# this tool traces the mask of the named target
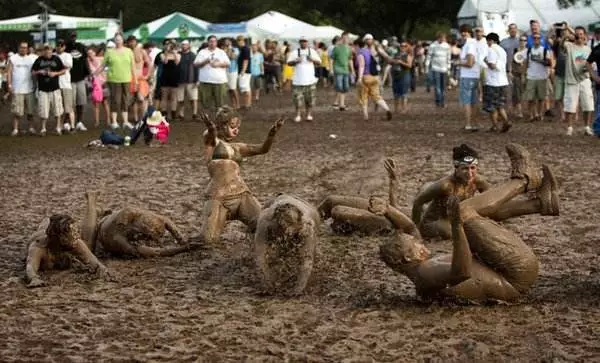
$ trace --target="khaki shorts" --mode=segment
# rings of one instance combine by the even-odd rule
[[[545,100],[547,93],[547,79],[541,80],[534,80],[528,79],[526,82],[526,86],[525,99],[528,101],[541,101]]]
[[[206,83],[200,83],[199,90],[199,95],[203,108],[210,109],[217,109],[222,106],[223,106],[227,91],[228,85],[227,83],[220,84]]]
[[[21,117],[25,115],[25,111],[28,116],[35,114],[36,98],[34,92],[27,94],[13,94],[12,101],[11,110],[14,115],[18,117]]]
[[[560,77],[556,76],[558,77],[555,77],[554,90],[554,100],[557,101],[562,101],[565,95],[565,82],[564,78]]]
[[[194,83],[188,83],[186,84],[181,84],[178,86],[177,93],[177,101],[180,102],[184,102],[186,95],[189,100],[196,101],[198,100],[198,86]]]
[[[576,113],[578,106],[580,107],[583,112],[594,112],[594,97],[591,86],[591,79],[587,79],[577,84],[565,84],[564,108],[564,112],[569,113]]]
[[[299,108],[303,106],[309,107],[313,107],[316,102],[316,84],[311,85],[303,86],[293,86],[293,98],[295,106]]]
[[[73,83],[71,83],[72,87],[73,94],[74,106],[83,106],[87,104],[87,92],[86,83],[83,79],[82,81]]]
[[[61,89],[61,91],[63,102],[63,108],[65,113],[69,113],[73,112],[74,108],[74,100],[73,95],[74,97],[73,90],[71,89]]]
[[[546,98],[551,98],[554,93],[554,86],[552,81],[549,77],[546,83]]]
[[[46,92],[40,91],[38,94],[38,103],[39,115],[42,120],[47,120],[53,110],[52,115],[58,118],[64,114],[62,97],[60,88],[58,90],[51,92]]]
[[[364,75],[362,79],[362,84],[359,84],[357,88],[358,88],[359,101],[362,106],[367,105],[370,97],[374,102],[378,102],[382,98],[380,92],[379,84],[379,80],[377,77],[370,75]]]

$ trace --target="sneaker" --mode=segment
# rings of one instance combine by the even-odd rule
[[[584,129],[584,135],[589,136],[594,136],[594,133],[590,126],[586,126]]]
[[[30,135],[35,135],[37,134],[36,130],[32,127],[31,129],[30,127],[28,131]]]
[[[299,115],[295,117],[294,121],[298,123],[301,122],[301,116]]]
[[[64,123],[63,126],[63,130],[68,132],[69,131],[71,130],[71,127],[69,123]]]
[[[347,109],[346,106],[339,106],[339,111],[345,111]]]
[[[121,127],[120,126],[117,122],[115,122],[111,124],[111,128],[113,129],[117,129]]]
[[[572,136],[573,132],[573,127],[571,126],[570,125],[567,129],[567,136]]]
[[[11,133],[11,136],[16,137],[14,136],[18,136],[19,132],[19,130],[18,129],[14,129]]]
[[[312,115],[309,115],[306,117],[306,121],[313,121],[313,119]]]
[[[83,131],[87,131],[87,129],[83,123],[82,122],[78,122],[76,126],[76,130]]]
[[[58,135],[62,135],[62,130],[60,128],[56,128],[56,134]]]
[[[123,124],[123,127],[126,128],[130,129],[130,130],[134,128],[134,127],[129,121],[125,121]]]
[[[44,137],[45,136],[46,136],[47,131],[45,130],[47,129],[42,129],[40,132],[40,136]]]
[[[469,125],[468,125],[464,127],[464,131],[471,132],[475,132],[479,130],[477,127]]]

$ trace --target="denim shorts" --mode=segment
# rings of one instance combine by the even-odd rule
[[[411,79],[411,75],[409,72],[405,72],[405,73],[392,76],[392,87],[393,91],[394,99],[406,98],[408,94],[410,89]]]
[[[460,92],[460,105],[474,105],[478,103],[479,96],[478,93],[478,88],[479,78],[460,78],[460,84],[459,82]]]
[[[335,88],[337,92],[342,93],[346,93],[349,91],[350,85],[349,78],[349,74],[335,74]]]

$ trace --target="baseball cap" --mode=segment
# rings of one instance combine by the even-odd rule
[[[115,48],[116,46],[114,42],[112,41],[108,41],[107,44],[107,48]]]
[[[363,37],[363,40],[373,40],[374,38],[372,34],[369,33],[367,34]]]
[[[189,41],[187,40],[183,40],[181,43],[181,45],[189,45]]]
[[[305,36],[301,36],[299,40],[299,41],[303,42],[304,41],[308,41],[308,40]]]

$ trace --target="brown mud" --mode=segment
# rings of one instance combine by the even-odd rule
[[[241,222],[229,222],[219,247],[166,258],[139,260],[103,258],[104,263],[120,275],[119,283],[104,282],[83,270],[43,273],[50,286],[31,290],[22,283],[27,239],[45,215],[67,212],[80,220],[83,216],[86,190],[99,189],[98,204],[115,210],[127,203],[170,216],[186,236],[197,236],[208,176],[202,157],[202,123],[174,122],[171,144],[151,149],[141,145],[115,150],[82,148],[85,143],[99,134],[98,130],[63,136],[0,138],[0,322],[0,361],[67,362],[109,361],[330,362],[475,362],[514,361],[533,362],[600,361],[600,159],[598,155],[599,139],[577,135],[567,138],[559,122],[516,123],[507,135],[460,132],[462,116],[453,91],[448,110],[433,107],[433,95],[420,90],[410,98],[410,112],[387,122],[381,112],[365,123],[352,95],[350,111],[332,111],[333,92],[320,90],[314,122],[294,124],[290,95],[263,97],[258,106],[244,115],[240,141],[262,143],[273,121],[283,112],[289,116],[269,154],[248,159],[242,166],[242,176],[262,203],[278,192],[290,192],[316,205],[327,194],[368,195],[387,192],[387,177],[382,160],[393,156],[400,170],[400,207],[406,214],[420,185],[450,172],[452,147],[467,141],[482,154],[481,171],[493,185],[508,177],[509,165],[503,146],[509,142],[522,143],[539,161],[553,166],[561,184],[561,217],[526,216],[505,222],[506,227],[517,232],[541,259],[540,278],[520,305],[465,306],[419,303],[409,280],[386,267],[378,258],[378,246],[386,237],[334,237],[327,223],[322,225],[315,267],[304,297],[288,299],[263,295],[252,257],[251,239]],[[9,133],[8,107],[3,107],[1,134]],[[448,241],[427,244],[436,252],[449,251]]]

